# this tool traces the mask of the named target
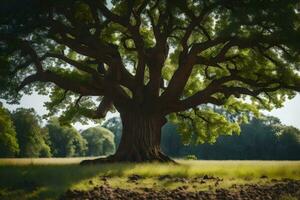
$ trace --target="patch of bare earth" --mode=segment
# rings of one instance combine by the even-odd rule
[[[192,192],[187,190],[187,187],[181,186],[176,189],[172,190],[161,189],[163,190],[156,190],[148,188],[144,188],[138,191],[126,189],[117,188],[113,188],[107,185],[96,187],[89,191],[69,190],[60,198],[66,200],[79,200],[83,199],[96,200],[129,200],[127,199],[136,200],[152,200],[160,199],[163,200],[183,200],[187,199],[194,200],[194,199],[201,200],[254,200],[252,199],[261,200],[274,200],[279,199],[283,196],[289,195],[298,199],[300,199],[300,180],[282,180],[280,181],[274,181],[267,185],[250,184],[240,185],[234,185],[228,189],[212,189],[212,191],[204,191]],[[168,176],[163,178],[169,178]]]

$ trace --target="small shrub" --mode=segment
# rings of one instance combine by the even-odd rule
[[[197,160],[198,158],[194,155],[188,155],[184,158],[187,160]]]

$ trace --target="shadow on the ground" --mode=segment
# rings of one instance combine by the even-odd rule
[[[87,180],[96,176],[108,175],[121,176],[125,171],[134,166],[134,164],[116,164],[112,165],[108,164],[89,166],[73,165],[36,165],[14,166],[4,165],[6,166],[0,166],[0,200],[13,199],[56,199],[68,189],[74,185],[84,180]]]

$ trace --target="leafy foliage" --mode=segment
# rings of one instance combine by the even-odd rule
[[[170,116],[172,122],[178,125],[178,132],[182,134],[183,143],[187,144],[191,143],[198,144],[206,142],[213,143],[215,142],[217,137],[221,134],[225,134],[232,135],[232,133],[239,133],[240,131],[239,125],[237,123],[228,121],[223,115],[219,114],[208,108],[208,109],[195,110],[194,112],[185,112],[178,114],[174,116]]]
[[[82,137],[78,131],[72,127],[68,126],[61,126],[57,118],[52,118],[48,123],[46,126],[48,130],[49,134],[49,138],[51,142],[51,147],[53,155],[53,156],[58,157],[68,157],[83,156],[86,154],[87,148],[87,144],[86,140]]]
[[[111,118],[105,121],[102,125],[102,127],[103,127],[111,131],[114,135],[114,142],[117,147],[120,143],[122,134],[122,126],[121,119],[118,117],[114,117],[112,118]]]
[[[51,157],[50,147],[46,143],[44,139],[46,133],[41,127],[41,120],[34,110],[32,109],[19,108],[12,113],[12,117],[15,128],[17,135],[17,139],[19,144],[20,150],[19,157],[39,157],[41,156],[46,157]]]
[[[114,153],[115,152],[115,148],[114,137],[113,133],[108,130],[108,129],[101,127],[93,127],[83,131],[81,134],[83,138],[87,141],[88,145],[88,150],[86,155],[91,156],[106,156]]]
[[[11,117],[8,111],[5,108],[4,109],[0,103],[0,157],[15,157],[19,152],[19,147],[18,142],[16,136],[16,134]]]

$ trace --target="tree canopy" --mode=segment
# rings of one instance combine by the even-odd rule
[[[88,145],[87,156],[105,156],[113,154],[115,152],[115,148],[114,137],[113,133],[107,129],[102,127],[93,127],[85,130],[81,133],[81,134],[85,140],[86,140]]]
[[[20,149],[20,152],[18,156],[23,157],[47,157],[51,156],[50,147],[46,143],[44,139],[44,134],[46,134],[41,126],[41,119],[36,113],[33,109],[18,108],[17,110],[12,113],[12,117],[15,128],[17,134],[17,138]]]
[[[143,152],[140,141],[131,140],[138,137],[133,134],[140,134],[130,130],[139,128],[145,132],[157,132],[165,122],[165,116],[169,115],[170,120],[179,125],[180,131],[185,133],[184,141],[197,143],[214,142],[218,135],[239,132],[239,124],[245,121],[250,112],[257,115],[259,109],[270,109],[281,106],[285,99],[295,97],[295,91],[300,91],[299,63],[300,59],[300,13],[298,0],[276,0],[272,1],[262,0],[141,0],[114,0],[110,1],[98,0],[66,0],[62,1],[52,0],[28,0],[24,1],[12,0],[4,0],[0,7],[0,32],[1,90],[0,97],[12,101],[18,100],[21,94],[35,90],[42,94],[50,93],[51,102],[46,103],[51,115],[63,110],[61,118],[63,122],[85,121],[85,117],[95,119],[103,118],[109,110],[117,109],[121,114],[125,131],[131,132],[131,139],[123,139],[136,144],[121,146],[131,152],[139,145],[139,152]],[[147,140],[156,139],[145,143],[158,147],[158,137],[147,137]],[[215,111],[214,106],[222,108],[224,112],[220,113]],[[228,118],[228,113],[235,114],[235,118]],[[142,120],[153,126],[150,130],[147,125]],[[132,116],[140,120],[131,120]],[[141,158],[137,155],[130,157]]]
[[[51,142],[50,146],[51,146],[53,156],[58,157],[69,157],[84,156],[86,153],[87,147],[87,143],[86,141],[75,128],[68,126],[61,126],[57,118],[52,118],[45,127],[48,129],[49,134],[49,138]]]
[[[114,141],[116,146],[118,146],[121,140],[122,132],[122,128],[121,119],[118,117],[115,117],[111,118],[105,121],[102,125],[102,127],[103,127],[111,131],[114,135]]]
[[[13,157],[17,155],[19,151],[19,146],[17,141],[16,134],[13,123],[11,119],[10,113],[4,108],[2,106],[0,102],[0,157]]]

